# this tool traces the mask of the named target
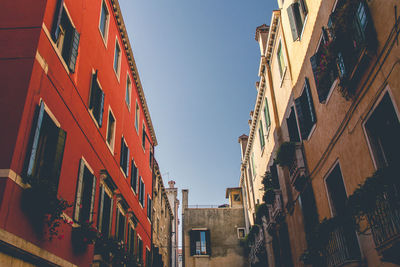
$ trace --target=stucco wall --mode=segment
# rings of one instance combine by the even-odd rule
[[[197,266],[206,267],[222,267],[220,266],[243,267],[248,266],[244,256],[243,247],[240,246],[240,240],[238,239],[237,230],[238,227],[245,227],[243,208],[220,208],[218,209],[185,209],[183,224],[185,257],[185,267],[193,267]],[[211,256],[190,256],[190,240],[189,231],[194,228],[206,228],[210,230],[211,246]]]

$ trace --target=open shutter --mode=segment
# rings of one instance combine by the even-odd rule
[[[32,175],[33,173],[33,169],[35,164],[37,151],[39,140],[42,124],[44,112],[44,104],[42,101],[36,111],[36,118],[33,123],[31,131],[32,135],[32,146],[30,150],[27,155],[27,164],[26,173],[28,177]]]
[[[101,95],[100,96],[100,103],[99,114],[98,113],[99,122],[98,120],[99,127],[102,127],[102,123],[104,110],[104,95],[103,91],[99,88],[97,89],[99,90]]]
[[[125,148],[124,139],[122,136],[121,141],[120,157],[120,165],[125,172],[125,167],[124,163],[125,164],[124,158],[125,152]]]
[[[297,15],[298,17],[299,9],[299,5],[297,2],[292,4],[287,8],[287,11],[289,19],[291,31],[293,39],[293,41],[296,41],[299,37],[300,33],[299,32],[297,20],[298,21]]]
[[[300,98],[295,99],[295,104],[297,115],[299,126],[301,134],[301,139],[303,140],[307,138],[306,128],[304,115],[302,107],[302,96],[298,97]]]
[[[81,158],[80,163],[78,177],[76,195],[75,205],[74,216],[74,220],[79,223],[80,208],[82,196],[83,180],[84,170],[85,166],[83,161]]]
[[[207,255],[210,255],[211,257],[211,245],[210,230],[206,230],[205,232],[206,236],[206,251]]]
[[[319,90],[319,82],[317,76],[317,71],[319,56],[319,52],[317,52],[317,53],[312,56],[311,56],[310,60],[312,69],[314,76],[314,78],[316,85],[319,101],[320,103],[324,103],[326,99],[327,95],[325,94],[327,93],[322,90]]]
[[[102,233],[103,233],[102,224],[103,213],[104,201],[104,187],[102,186],[100,187],[99,198],[99,203],[98,216],[97,221],[98,219],[98,230]]]
[[[308,12],[308,10],[305,0],[299,0],[301,11],[304,18],[307,16]]]
[[[57,0],[57,2],[56,6],[53,20],[51,36],[52,36],[54,42],[57,40],[60,32],[60,30],[59,26],[61,21],[63,9],[63,6],[64,0]]]
[[[52,176],[53,184],[57,190],[58,187],[59,179],[59,178],[61,170],[64,150],[66,138],[66,133],[63,129],[59,128],[58,131],[58,135],[57,142],[55,150],[53,165]]]
[[[89,218],[89,221],[92,222],[93,220],[93,216],[95,200],[96,186],[96,177],[93,175],[92,189],[91,202]]]
[[[190,255],[192,256],[196,254],[195,251],[196,253],[196,237],[197,231],[192,230],[191,229],[189,233],[190,237]]]
[[[75,72],[75,67],[78,54],[78,50],[80,38],[80,35],[76,29],[74,27],[71,40],[70,51],[68,62],[68,65],[69,69],[72,73]]]
[[[309,83],[309,79],[307,78],[305,78],[305,89],[307,100],[308,106],[310,113],[310,121],[312,125],[317,122],[316,113],[315,115],[315,110],[312,98],[311,91]]]

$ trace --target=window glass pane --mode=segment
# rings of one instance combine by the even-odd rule
[[[119,66],[120,54],[120,49],[118,44],[117,42],[115,47],[114,62],[114,69],[118,75],[119,70]]]
[[[109,119],[107,133],[107,141],[110,146],[114,145],[113,144],[114,138],[114,134],[115,120],[110,111],[109,115]]]
[[[105,3],[103,3],[102,6],[100,22],[100,29],[103,36],[104,37],[105,37],[107,22],[108,18],[108,14],[107,7],[106,8]]]
[[[200,233],[201,249],[201,254],[206,254],[206,236],[204,231],[201,231]]]
[[[131,82],[129,76],[127,76],[126,92],[126,99],[125,99],[128,106],[129,108],[130,106],[130,92]]]

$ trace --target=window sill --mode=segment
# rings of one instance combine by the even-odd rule
[[[211,256],[209,255],[194,255],[191,257],[198,258],[208,258]]]

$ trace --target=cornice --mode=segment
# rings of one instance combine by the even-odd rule
[[[120,7],[118,0],[110,0],[112,5],[113,13],[115,17],[120,34],[123,45],[128,58],[128,61],[132,75],[135,81],[136,86],[138,90],[139,97],[143,107],[144,112],[149,129],[154,146],[158,145],[153,125],[151,119],[149,111],[145,97],[142,85],[140,79],[138,71],[128,36]]]
[[[267,45],[265,53],[265,57],[267,62],[269,62],[271,58],[273,50],[274,45],[275,43],[275,39],[277,34],[279,21],[280,21],[280,17],[281,13],[280,10],[274,10],[272,14],[270,30],[269,31],[267,42]]]

